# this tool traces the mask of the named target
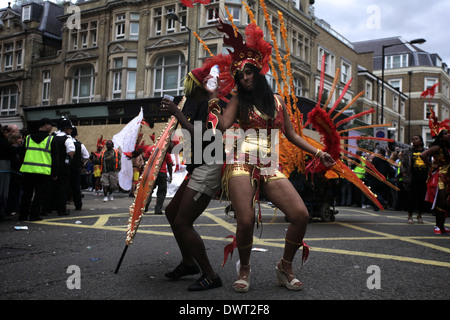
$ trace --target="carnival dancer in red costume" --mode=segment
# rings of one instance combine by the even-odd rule
[[[431,109],[429,124],[431,130],[431,134],[434,140],[430,148],[423,152],[420,156],[425,163],[432,169],[435,163],[435,171],[430,173],[429,180],[427,183],[428,191],[426,200],[434,204],[436,225],[433,233],[440,234],[450,233],[450,231],[444,226],[446,218],[448,214],[450,206],[450,123],[449,119],[439,122],[433,110]],[[433,158],[433,163],[430,159]]]
[[[284,212],[290,223],[286,233],[283,257],[276,267],[278,282],[291,290],[301,290],[302,284],[294,275],[292,264],[296,253],[302,245],[309,218],[306,206],[298,193],[286,177],[279,170],[276,162],[268,162],[259,155],[266,154],[273,159],[278,157],[270,137],[273,130],[281,130],[291,143],[318,158],[325,167],[331,167],[336,163],[329,154],[312,146],[296,133],[291,122],[283,99],[272,91],[264,75],[269,69],[271,46],[264,39],[262,30],[253,23],[246,28],[246,43],[239,33],[235,34],[230,24],[222,24],[218,29],[228,34],[224,38],[224,43],[233,47],[234,51],[229,53],[233,61],[229,70],[231,78],[237,86],[237,95],[232,97],[222,115],[219,107],[210,100],[210,120],[218,119],[215,124],[222,132],[231,127],[238,119],[241,130],[255,130],[258,135],[246,135],[244,142],[240,140],[242,148],[235,151],[233,164],[227,164],[223,176],[223,189],[231,201],[237,221],[236,242],[240,258],[240,267],[238,271],[238,279],[234,284],[234,289],[239,292],[248,292],[250,283],[250,255],[252,247],[255,218],[255,203],[258,199],[259,191],[263,192],[267,199]],[[262,138],[263,129],[267,130],[267,139]]]
[[[98,196],[100,195],[101,189],[101,165],[100,158],[102,151],[105,146],[106,140],[103,140],[103,134],[97,141],[97,148],[95,152],[91,152],[91,160],[93,164],[94,182],[94,193]]]

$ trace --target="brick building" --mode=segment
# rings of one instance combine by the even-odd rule
[[[440,120],[449,118],[450,98],[449,92],[450,78],[450,71],[447,66],[440,58],[438,54],[431,54],[422,50],[419,45],[413,45],[400,37],[389,38],[372,40],[354,43],[359,52],[372,52],[374,56],[373,61],[373,73],[381,78],[382,73],[382,50],[385,46],[384,76],[387,88],[393,88],[406,94],[410,99],[404,105],[400,104],[400,116],[396,126],[405,132],[405,142],[408,143],[413,135],[420,134],[428,144],[432,140],[429,131],[428,122],[429,108],[432,107]],[[385,121],[395,120],[395,111],[397,107],[397,101],[385,95]],[[439,84],[433,100],[420,98],[421,93],[438,82]]]
[[[226,52],[221,33],[214,27],[215,9],[226,17],[225,6],[229,9],[235,23],[242,33],[249,20],[244,4],[236,0],[211,0],[211,8],[196,4],[193,8],[186,8],[178,1],[161,1],[79,0],[76,4],[59,6],[49,2],[27,4],[20,7],[0,9],[1,76],[0,81],[2,116],[0,123],[5,124],[15,123],[31,129],[42,116],[57,119],[62,116],[68,116],[78,128],[79,138],[92,150],[99,135],[110,138],[143,108],[145,120],[155,123],[154,131],[158,133],[165,124],[168,115],[159,111],[160,96],[170,94],[179,99],[183,92],[183,78],[188,71],[199,66],[209,54],[194,36],[194,31],[203,39],[213,54]],[[265,1],[282,55],[287,52],[281,35],[278,11],[282,12],[287,29],[296,95],[302,99],[302,103],[313,105],[317,95],[321,55],[327,56],[326,89],[331,85],[336,69],[340,68],[338,89],[332,101],[338,98],[347,80],[353,78],[350,89],[344,100],[348,102],[360,91],[367,90],[365,96],[359,99],[352,108],[354,113],[373,107],[378,112],[363,119],[367,124],[376,123],[380,107],[378,91],[381,77],[374,70],[375,53],[361,51],[322,20],[315,16],[309,0]],[[398,100],[398,109],[385,106],[386,120],[397,120],[397,126],[404,127],[406,96],[392,84],[387,86],[386,100]],[[259,1],[247,1],[261,27],[265,18]],[[267,77],[277,91],[273,75],[269,73]],[[267,40],[271,41],[267,26],[263,25]],[[15,63],[11,69],[4,68]]]

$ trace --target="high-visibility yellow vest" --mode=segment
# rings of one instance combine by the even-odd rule
[[[27,135],[25,143],[26,151],[23,164],[20,169],[21,173],[22,172],[47,175],[51,174],[52,161],[51,152],[51,143],[53,139],[53,136],[46,137],[44,140],[39,143],[37,143],[31,139],[30,135]]]
[[[400,176],[401,170],[401,161],[399,161],[397,171],[397,176]],[[399,181],[403,181],[403,177],[401,177],[397,180]]]
[[[363,162],[362,163],[361,161],[360,166],[356,166],[354,170],[353,170],[355,174],[356,174],[359,179],[365,179],[365,173],[366,171],[364,167],[367,165]],[[364,156],[363,158],[362,156],[361,158],[365,160]]]

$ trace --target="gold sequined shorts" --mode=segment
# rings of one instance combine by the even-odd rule
[[[273,181],[280,179],[288,179],[285,175],[277,169],[271,168],[261,168],[257,166],[250,164],[235,163],[233,164],[229,164],[225,167],[222,178],[222,187],[223,195],[226,196],[226,199],[229,199],[229,180],[234,177],[248,176],[251,186],[255,186],[258,188],[260,184]]]

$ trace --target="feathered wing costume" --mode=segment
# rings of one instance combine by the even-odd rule
[[[341,155],[350,162],[353,162],[349,157],[357,158],[365,167],[366,172],[391,187],[397,190],[397,187],[393,185],[367,160],[345,149],[349,145],[340,143],[342,140],[359,139],[363,139],[385,141],[394,141],[391,139],[372,137],[355,136],[341,136],[340,134],[349,130],[337,130],[338,127],[354,119],[374,112],[373,108],[339,121],[335,120],[356,101],[364,93],[362,92],[357,95],[343,108],[332,117],[333,113],[342,100],[348,89],[352,80],[346,84],[339,98],[329,110],[326,110],[336,87],[339,77],[339,70],[337,70],[330,94],[328,99],[322,107],[320,103],[323,94],[325,62],[324,57],[322,58],[320,87],[318,97],[318,101],[314,109],[308,113],[308,118],[304,126],[311,124],[313,128],[319,132],[321,136],[321,143],[315,140],[302,134],[302,129],[301,120],[294,120],[299,115],[291,114],[291,120],[296,126],[297,133],[299,134],[313,146],[329,153],[337,163],[330,170],[351,182],[357,187],[378,207],[382,210],[384,209],[373,193],[356,175],[349,167],[340,160]],[[284,169],[284,173],[289,176],[294,170],[299,171],[304,174],[315,172],[322,172],[328,170],[316,159],[312,160],[305,168],[304,159],[299,158],[304,152],[300,151],[289,143],[286,138],[280,138],[280,161]],[[384,126],[388,126],[389,124],[371,125],[360,127],[358,129],[370,128]],[[292,160],[299,161],[298,165],[293,164]],[[356,148],[366,152],[372,152],[360,148]]]

